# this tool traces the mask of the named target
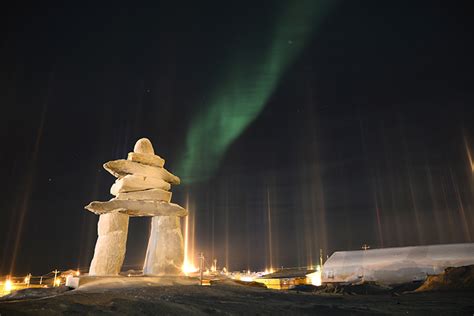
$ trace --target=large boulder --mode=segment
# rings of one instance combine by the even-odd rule
[[[124,177],[116,180],[112,186],[110,190],[111,194],[116,196],[120,193],[123,192],[142,191],[140,190],[156,189],[169,190],[171,186],[168,182],[164,181],[163,179],[143,176],[131,175],[127,175]]]
[[[163,167],[165,162],[162,158],[156,155],[146,154],[132,152],[128,154],[127,160],[128,160],[148,165],[158,167]]]
[[[159,189],[150,189],[148,190],[128,192],[124,192],[118,193],[117,198],[116,196],[117,199],[126,200],[150,200],[170,202],[172,194],[171,192]]]
[[[118,178],[123,177],[130,174],[158,178],[162,179],[172,184],[180,184],[180,178],[172,174],[168,171],[166,169],[147,165],[137,162],[129,160],[121,159],[119,160],[109,161],[102,166],[113,175]]]
[[[152,144],[150,140],[146,138],[141,138],[135,143],[134,148],[134,152],[139,153],[145,154],[149,154],[153,155],[154,153],[154,149]]]

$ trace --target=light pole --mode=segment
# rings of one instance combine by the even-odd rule
[[[28,273],[24,280],[25,281],[25,285],[26,285],[28,289],[30,285],[31,275],[32,277],[31,273]]]
[[[364,250],[363,254],[362,271],[362,276],[364,282],[365,280],[365,258],[366,252],[369,248],[370,250],[370,246],[366,244],[364,244],[363,246],[362,244],[362,249]]]
[[[200,284],[202,287],[203,283],[203,274],[204,260],[204,256],[202,252],[201,252],[199,256],[200,262]]]
[[[52,271],[54,274],[53,287],[55,287],[57,283],[57,275],[60,271],[59,272],[56,268],[54,271]]]

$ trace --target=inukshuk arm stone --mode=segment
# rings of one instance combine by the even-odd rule
[[[166,201],[126,200],[112,199],[112,200],[104,202],[95,201],[86,206],[85,208],[97,214],[102,215],[107,213],[116,212],[124,213],[133,216],[156,216],[160,215],[167,216],[177,216],[182,217],[187,215],[187,211],[177,204],[165,202]]]

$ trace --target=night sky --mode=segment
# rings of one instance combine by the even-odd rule
[[[182,185],[172,187],[174,203],[188,206],[195,220],[196,250],[233,270],[302,266],[317,262],[320,248],[329,256],[333,251],[359,249],[364,244],[383,247],[474,241],[474,178],[469,153],[474,157],[474,21],[469,1],[289,1],[153,2],[153,6],[132,7],[130,2],[101,7],[29,7],[24,4],[2,10],[0,46],[0,169],[0,274],[44,274],[54,269],[87,268],[92,258],[98,217],[82,208],[92,200],[110,200],[109,189],[115,179],[101,167],[104,162],[125,157],[139,137],[148,137],[153,143],[157,154],[166,159],[166,168],[182,178]],[[133,218],[131,222],[124,269],[140,266],[145,258],[150,218]]]

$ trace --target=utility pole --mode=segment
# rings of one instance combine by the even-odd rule
[[[54,274],[53,287],[57,286],[56,285],[57,275],[60,271],[59,272],[56,268],[54,271],[52,271]]]
[[[43,277],[42,275],[40,278],[40,280],[39,284],[42,285]]]
[[[200,284],[202,287],[203,283],[203,274],[204,260],[204,256],[202,252],[199,254],[200,264]]]
[[[320,253],[319,260],[320,265],[320,269],[322,269],[323,263],[323,252],[321,248],[318,250],[320,250],[319,253]]]
[[[366,251],[371,248],[370,247],[370,246],[366,244],[365,243],[362,247],[363,251],[364,249],[363,255],[364,253],[364,262],[365,260]],[[365,282],[365,267],[366,266],[362,265],[362,281]]]

